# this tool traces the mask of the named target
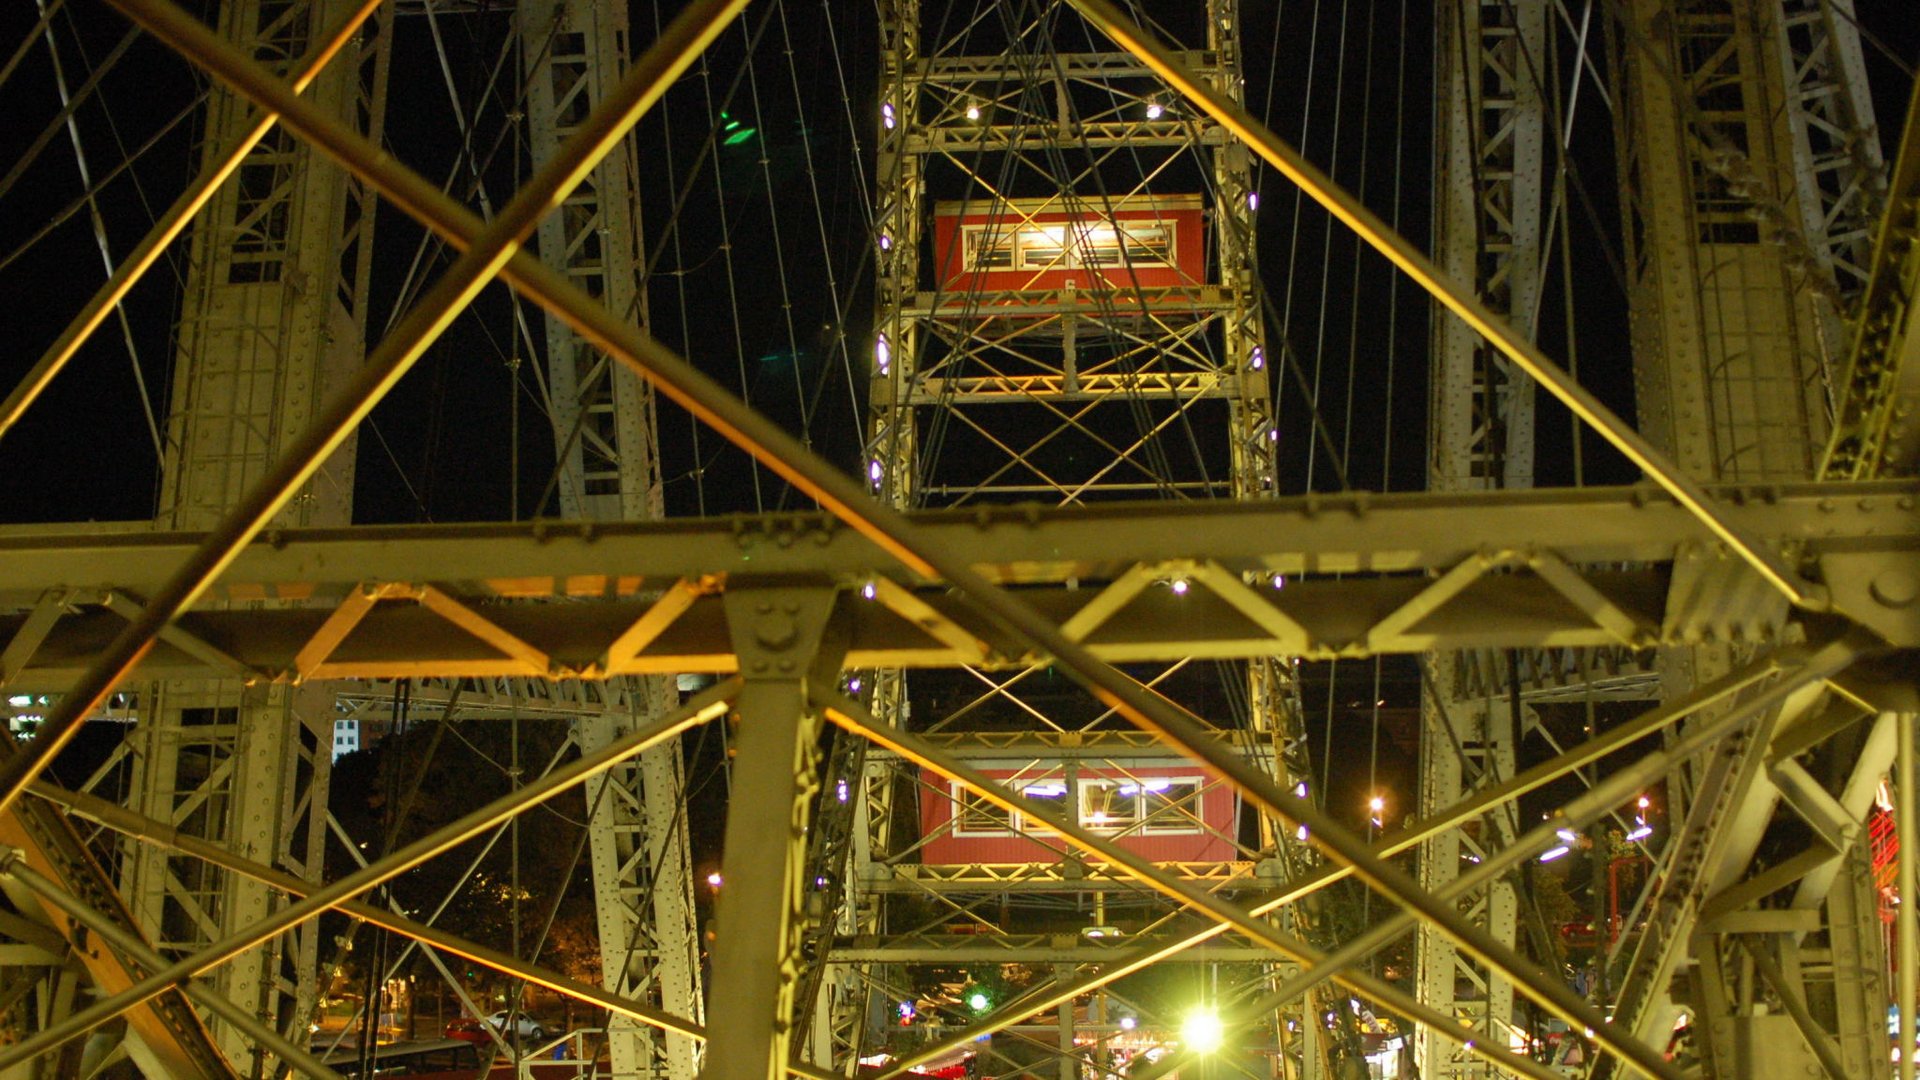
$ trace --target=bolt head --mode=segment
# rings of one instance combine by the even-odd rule
[[[1912,571],[1902,568],[1889,568],[1878,573],[1870,583],[1870,591],[1875,600],[1888,607],[1903,608],[1913,604],[1920,596],[1920,577]]]

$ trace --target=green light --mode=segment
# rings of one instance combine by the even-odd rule
[[[984,1013],[988,1011],[992,1004],[991,998],[983,991],[975,990],[966,997],[966,1003],[971,1010],[976,1013]]]
[[[745,126],[739,121],[731,118],[724,110],[719,116],[722,121],[721,134],[725,136],[722,145],[727,146],[733,146],[742,144],[754,138],[757,134],[757,129],[750,126]]]

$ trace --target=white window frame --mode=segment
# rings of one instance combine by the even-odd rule
[[[1077,221],[961,224],[960,228],[961,262],[965,273],[1044,272],[1062,270],[1109,270],[1174,269],[1177,246],[1177,222],[1172,218]],[[1080,249],[1099,234],[1130,236],[1164,231],[1163,257],[1151,254],[1152,246],[1128,244],[1128,258],[1111,263],[1090,262],[1084,258]],[[1009,249],[1009,266],[980,266],[979,252],[990,249],[987,240],[992,239],[991,249]],[[1028,255],[1033,248],[1050,253],[1044,257]]]
[[[1077,819],[1082,827],[1102,832],[1149,836],[1183,836],[1200,835],[1206,831],[1201,810],[1207,783],[1206,778],[1198,775],[1081,778],[1076,807]],[[1096,824],[1090,818],[1087,793],[1095,789],[1136,787],[1152,791],[1155,784],[1161,784],[1163,789],[1177,785],[1190,785],[1194,790],[1183,810],[1173,810],[1174,820],[1172,824],[1154,824],[1143,799],[1137,802],[1135,816],[1127,820],[1109,821]]]

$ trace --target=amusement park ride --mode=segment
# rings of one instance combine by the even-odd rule
[[[571,1075],[672,1078],[1091,1076],[1885,1077],[1892,1005],[1909,1080],[1920,941],[1910,897],[1920,601],[1920,339],[1908,322],[1920,268],[1920,135],[1883,139],[1867,77],[1873,18],[1846,0],[1446,0],[1432,6],[1430,235],[1410,240],[1281,139],[1248,93],[1248,60],[1280,46],[1247,39],[1239,0],[828,3],[692,0],[643,27],[623,0],[221,0],[57,0],[21,31],[6,69],[51,50],[62,107],[38,118],[86,164],[76,117],[98,81],[57,63],[75,9],[110,6],[209,80],[189,182],[93,296],[6,368],[0,463],[38,399],[100,358],[84,350],[177,243],[171,382],[154,432],[162,474],[153,521],[0,526],[0,680],[17,722],[0,770],[0,1077],[341,1075],[310,1034],[337,945],[318,931],[323,911],[420,942],[436,965],[476,965],[605,1011]],[[667,278],[640,224],[643,179],[674,164],[632,134],[711,78],[703,53],[812,17],[878,45],[841,98],[857,153],[856,274],[779,265],[780,285],[824,275],[860,437],[841,464],[764,415],[657,335]],[[556,518],[448,525],[355,525],[355,432],[387,392],[498,278],[518,295],[503,332],[537,375],[552,434]],[[1409,336],[1378,370],[1419,366],[1427,399],[1424,492],[1331,491],[1288,474],[1282,386],[1304,389],[1305,440],[1327,448],[1317,363],[1260,245],[1279,199],[1327,216],[1359,264],[1393,266]],[[565,721],[568,749],[505,794],[327,880],[328,846],[358,849],[327,807],[335,722],[394,719],[404,697],[417,721]],[[597,918],[599,975],[586,980],[465,938],[377,889],[542,805],[580,817]],[[395,108],[457,73],[399,70],[394,42],[464,21],[512,29],[476,85],[500,86],[513,193],[463,159],[447,194],[384,135]],[[1418,658],[1418,793],[1365,826],[1327,801],[1354,743],[1309,731],[1302,690],[1317,664]],[[1627,323],[1636,428],[1543,347],[1545,310],[1574,303],[1572,218],[1604,220]],[[660,430],[683,414],[813,503],[809,510],[670,517]],[[1543,400],[1635,470],[1631,486],[1535,488]],[[430,287],[386,299],[375,226],[403,214],[452,249]],[[1615,885],[1584,939],[1546,924],[1538,883],[1563,858]],[[725,801],[688,797],[701,725],[725,727]],[[48,768],[90,721],[125,731],[81,783]],[[712,908],[696,897],[695,853],[705,825],[720,838]],[[737,329],[688,325],[684,352]],[[700,161],[738,137],[717,124]]]

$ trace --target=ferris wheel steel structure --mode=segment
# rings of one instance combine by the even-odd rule
[[[102,1000],[66,1011],[52,991],[41,1030],[0,1051],[3,1070],[124,1013],[143,1049],[179,1076],[264,1067],[267,1042],[247,1046],[245,1022],[209,1031],[171,990],[528,806],[616,769],[691,726],[731,711],[741,719],[735,782],[755,797],[731,805],[723,862],[733,893],[719,910],[706,1022],[522,970],[647,1026],[709,1041],[704,1068],[719,1076],[827,1075],[799,1057],[793,1018],[805,907],[805,868],[819,726],[829,721],[1011,805],[1019,799],[839,693],[841,668],[960,667],[1018,671],[1045,658],[1169,748],[1217,770],[1253,807],[1306,830],[1333,865],[1274,887],[1294,899],[1349,870],[1562,1021],[1592,1029],[1599,1071],[1679,1075],[1652,1042],[1673,966],[1691,957],[1706,1058],[1719,1075],[1756,1050],[1804,1058],[1824,1071],[1871,1046],[1890,994],[1840,920],[1863,914],[1859,826],[1893,750],[1912,746],[1916,563],[1904,391],[1914,369],[1900,304],[1913,295],[1912,222],[1920,150],[1909,137],[1891,170],[1886,213],[1869,257],[1859,322],[1870,329],[1840,394],[1849,431],[1877,432],[1875,481],[1811,485],[1685,470],[1680,435],[1707,440],[1772,422],[1764,409],[1651,442],[1635,434],[1508,325],[1123,15],[1099,0],[1072,4],[1190,102],[1359,233],[1642,467],[1660,489],[1245,500],[1220,508],[902,513],[841,474],[519,245],[743,3],[698,3],[617,85],[492,224],[483,223],[355,130],[163,0],[116,0],[141,25],[281,120],[285,130],[467,252],[302,432],[238,471],[240,494],[202,538],[78,536],[33,529],[8,535],[6,684],[65,695],[0,772],[14,879],[29,892],[58,889],[96,913],[114,903],[105,873],[44,828],[48,807],[89,805],[36,779],[43,764],[122,680],[242,678],[272,701],[320,679],[443,675],[607,679],[707,670],[736,675],[444,830],[195,943],[184,960],[156,954],[134,912],[116,919],[125,947],[86,953]],[[1494,869],[1424,888],[1387,858],[1543,783],[1539,765],[1426,815],[1432,826],[1370,845],[1114,666],[1204,655],[1242,659],[1470,648],[1696,648],[1705,640],[1759,649],[1692,668],[1698,685],[1631,725],[1637,735],[1677,732],[1623,775],[1662,777],[1697,756],[1689,801],[1620,990],[1626,1023],[1613,1023],[1452,906],[1461,890],[1493,882]],[[495,274],[817,500],[825,513],[700,522],[388,531],[376,538],[291,526],[250,547],[452,314]],[[1062,819],[1057,831],[1110,867],[1310,970],[1322,958],[1241,904],[1209,895]],[[147,812],[93,806],[99,819],[291,894],[281,869],[239,854]],[[1062,632],[1098,588],[1185,574],[1208,606],[1184,619],[1137,590],[1083,636]],[[1758,32],[1703,9],[1700,23],[1659,27],[1722,44],[1681,58],[1751,57]],[[1360,989],[1384,1008],[1462,1034],[1430,1004],[1379,984]],[[1563,776],[1633,743],[1605,736],[1556,756],[1545,771]],[[1463,1047],[1516,1075],[1551,1074],[1496,1040]],[[1625,792],[1603,784],[1558,817],[1583,829]],[[1795,219],[1764,186],[1742,190],[1763,230]],[[1624,60],[1644,111],[1673,99],[1637,60]],[[1755,865],[1769,823],[1815,843]],[[1696,231],[1651,254],[1704,253],[1745,239]],[[1632,173],[1657,236],[1659,199],[1682,199],[1652,173]],[[1743,272],[1793,284],[1771,250],[1738,253]],[[1682,106],[1667,124],[1683,161],[1699,121]],[[1497,854],[1505,866],[1536,857],[1534,828]],[[1281,594],[1249,589],[1254,571],[1294,576]],[[311,607],[235,606],[233,601],[295,595]],[[661,595],[620,588],[631,577],[676,582]],[[1903,962],[1920,955],[1910,917],[1897,935]],[[1818,1001],[1803,992],[1811,966],[1832,976]],[[1688,378],[1669,331],[1662,371]],[[1757,176],[1793,172],[1766,162],[1748,139]],[[1651,143],[1641,145],[1648,169],[1674,167]],[[1835,777],[1834,760],[1883,763]],[[570,604],[502,604],[500,600],[568,596]],[[1747,956],[1759,980],[1726,977]],[[1903,844],[1900,874],[1911,883],[1915,854]],[[1773,191],[1804,191],[1804,171]]]

